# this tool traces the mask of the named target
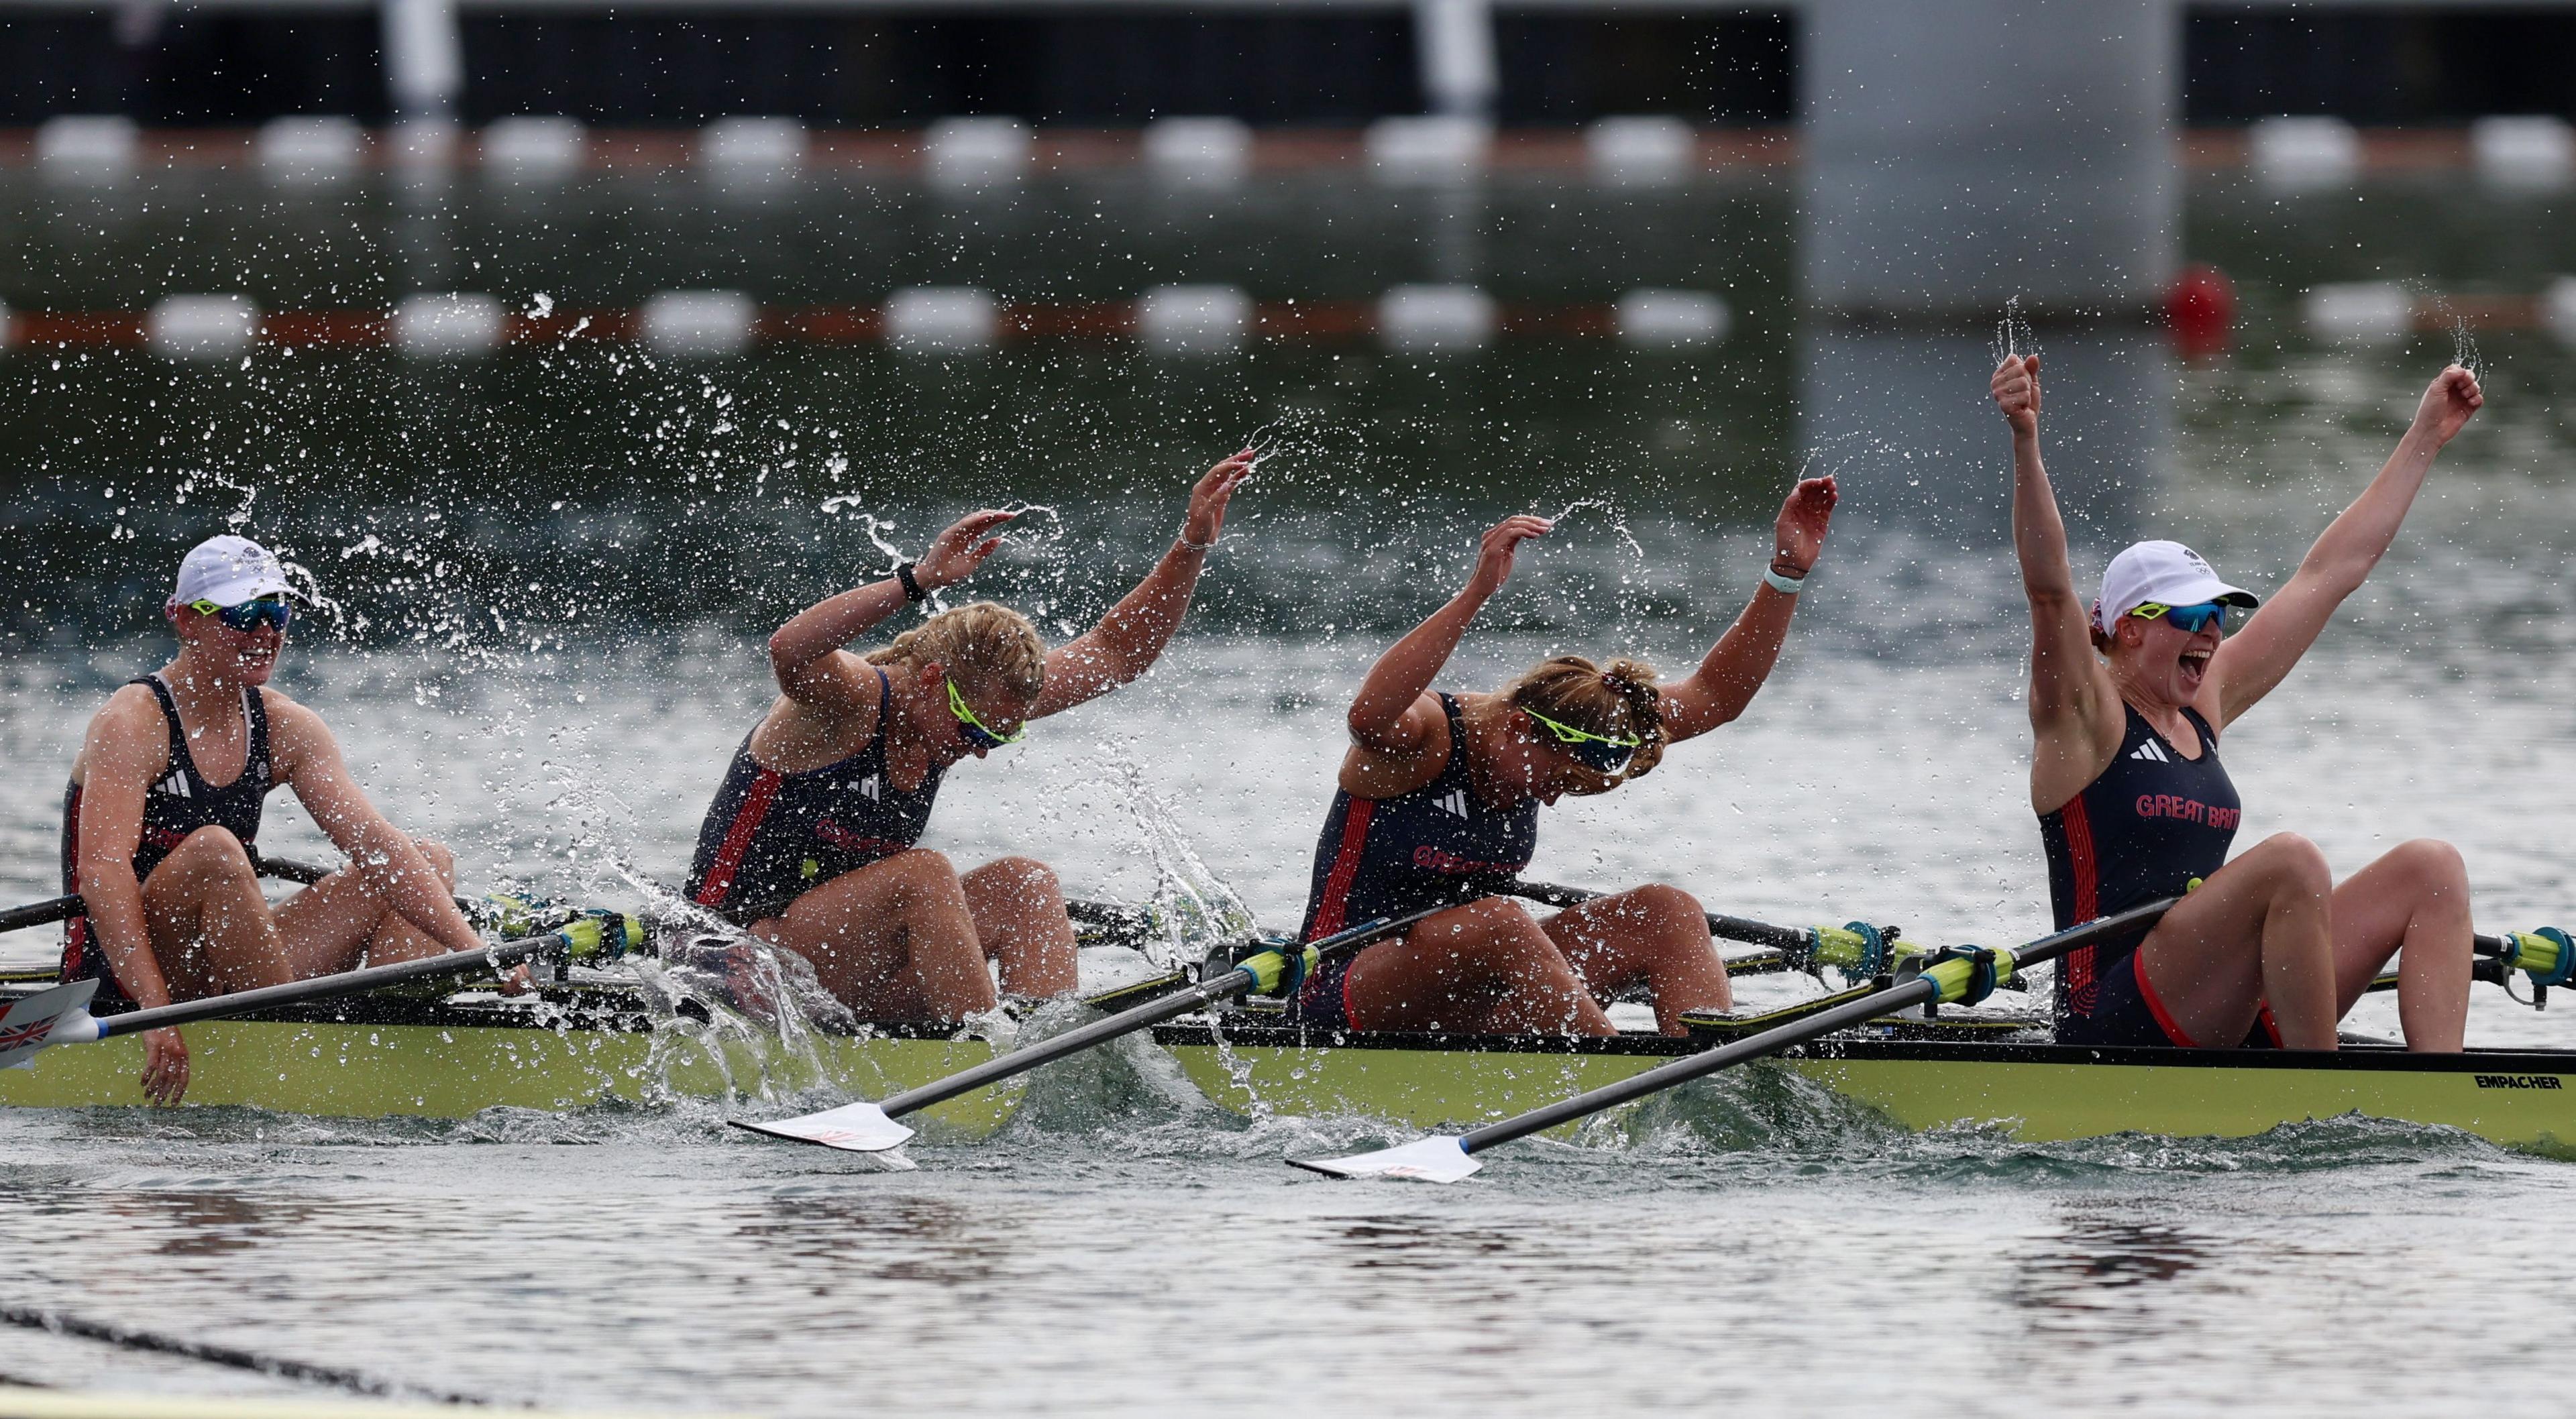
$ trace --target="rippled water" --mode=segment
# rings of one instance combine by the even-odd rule
[[[230,520],[291,545],[339,605],[300,635],[279,682],[329,715],[378,801],[457,847],[465,878],[615,900],[679,874],[722,763],[769,692],[757,638],[786,609],[884,563],[857,514],[893,519],[905,546],[974,502],[1024,499],[1056,510],[986,583],[1056,624],[1095,615],[1170,534],[1191,472],[1263,421],[1291,412],[1299,442],[1246,492],[1190,625],[1152,677],[951,778],[931,842],[965,859],[1036,847],[1086,896],[1138,898],[1156,885],[1144,824],[1173,829],[1269,923],[1294,921],[1352,682],[1387,637],[1447,595],[1485,518],[1603,495],[1525,564],[1449,680],[1484,685],[1548,648],[1636,648],[1680,673],[1750,592],[1771,502],[1801,462],[1845,476],[1847,505],[1789,656],[1752,713],[1617,795],[1551,813],[1533,876],[1608,885],[1661,877],[1756,918],[1896,921],[1928,939],[2017,940],[2047,926],[2040,853],[2022,789],[2021,620],[2001,540],[2005,465],[1977,340],[1777,331],[1684,359],[1527,345],[1444,366],[1320,348],[1189,369],[1101,349],[1032,347],[978,365],[924,366],[864,353],[782,355],[676,370],[597,350],[452,367],[310,352],[205,371],[121,356],[0,360],[0,438],[15,469],[0,659],[0,896],[50,895],[61,780],[89,708],[160,654],[150,615],[175,549]],[[1369,1119],[1231,1119],[1139,1045],[1043,1079],[1023,1119],[991,1141],[916,1146],[910,1174],[735,1133],[721,1105],[353,1124],[227,1110],[0,1115],[0,1240],[21,1259],[8,1301],[502,1402],[771,1410],[1558,1412],[1681,1404],[1809,1411],[2338,1413],[2476,1403],[2499,1415],[2563,1410],[2546,1332],[2576,1267],[2556,1228],[2571,1174],[2446,1132],[2338,1119],[2233,1142],[2132,1137],[2037,1146],[1984,1130],[1913,1136],[1782,1076],[1752,1070],[1562,1143],[1518,1144],[1462,1188],[1338,1185],[1281,1168],[1282,1156],[1391,1139]],[[2467,852],[2487,930],[2566,920],[2576,613],[2559,552],[2576,536],[2576,359],[2536,340],[2488,339],[2490,409],[2445,458],[2397,549],[2298,674],[2228,740],[2252,839],[2295,828],[2347,872],[2407,836],[2446,836]],[[2319,350],[2258,325],[2233,364],[2179,370],[2153,341],[2049,333],[2054,466],[2089,552],[2153,530],[2186,538],[2251,585],[2272,586],[2376,467],[2448,340],[2377,352]],[[279,1380],[7,1328],[0,1374],[62,1384],[284,1394]],[[2568,1045],[2567,1024],[2479,989],[2471,1042]],[[2276,217],[2203,202],[2193,240],[2258,246]],[[318,841],[281,798],[273,851]],[[2393,1034],[2394,1008],[2371,1001],[2356,1026]]]

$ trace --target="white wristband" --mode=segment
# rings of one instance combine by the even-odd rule
[[[1767,566],[1762,581],[1774,590],[1786,595],[1795,596],[1799,594],[1803,585],[1803,577],[1788,577]]]

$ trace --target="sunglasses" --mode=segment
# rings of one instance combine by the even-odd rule
[[[1560,747],[1586,766],[1605,773],[1615,772],[1624,767],[1643,742],[1635,735],[1608,736],[1590,732],[1555,721],[1523,706],[1523,712],[1552,734]]]
[[[283,632],[292,621],[293,609],[286,601],[273,597],[265,597],[230,606],[221,606],[210,600],[200,599],[189,603],[190,608],[202,614],[216,617],[226,628],[238,632],[250,632],[264,624]]]
[[[988,750],[1019,742],[1026,736],[1026,726],[1006,736],[996,733],[985,725],[967,704],[953,679],[947,685],[949,705],[958,722],[960,735],[973,747]]]
[[[2152,620],[2162,617],[2186,634],[2197,634],[2214,626],[2224,632],[2227,613],[2231,608],[2223,603],[2213,601],[2184,606],[2170,606],[2153,602],[2142,603],[2127,614],[2132,617]]]

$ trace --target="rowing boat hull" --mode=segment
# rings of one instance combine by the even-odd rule
[[[325,1117],[468,1117],[494,1107],[564,1112],[614,1102],[650,1105],[739,1094],[792,1094],[820,1086],[871,1099],[934,1080],[993,1057],[989,1043],[917,1034],[813,1038],[811,1051],[784,1049],[775,1038],[724,1042],[627,1021],[605,1026],[550,1028],[503,1011],[450,1013],[450,1019],[399,1021],[323,1018],[210,1021],[186,1027],[191,1067],[185,1107],[239,1106]],[[0,1106],[42,1108],[142,1105],[144,1046],[138,1036],[43,1051],[28,1069],[0,1070]],[[950,1136],[981,1137],[1005,1124],[1019,1103],[1016,1089],[981,1091],[927,1111],[934,1128]]]
[[[2134,1132],[2178,1136],[2250,1136],[2291,1122],[2356,1115],[2455,1128],[2506,1146],[2576,1159],[2576,1051],[2477,1052],[2448,1058],[2355,1048],[2334,1055],[2275,1051],[2101,1049],[2048,1045],[1854,1038],[1809,1045],[1782,1064],[1912,1129],[1995,1126],[2031,1141],[2054,1141]],[[1688,1041],[1632,1037],[1600,1042],[1350,1035],[1328,1044],[1277,1026],[1228,1027],[1221,1040],[1207,1026],[1164,1026],[1155,1035],[1208,1098],[1238,1113],[1357,1114],[1421,1129],[1473,1127],[1629,1077],[1701,1046]]]

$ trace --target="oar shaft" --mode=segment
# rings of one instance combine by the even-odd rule
[[[101,1039],[281,1006],[362,993],[412,981],[462,973],[481,967],[504,968],[563,945],[558,936],[550,934],[503,943],[482,949],[450,953],[119,1014],[101,1019]]]
[[[1940,985],[1928,976],[1917,976],[1833,1008],[1726,1045],[1686,1057],[1587,1093],[1463,1134],[1461,1149],[1468,1155],[1624,1104],[1685,1082],[1771,1054],[1884,1014],[1938,998]],[[2180,898],[2159,900],[2040,939],[2012,952],[2014,970],[2052,960],[2066,952],[2152,924]]]

